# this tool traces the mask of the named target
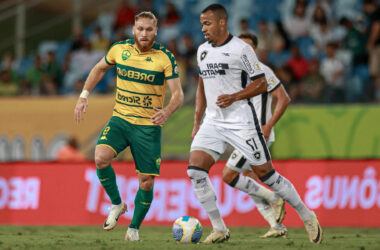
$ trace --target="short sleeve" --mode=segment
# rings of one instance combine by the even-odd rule
[[[105,56],[105,60],[107,64],[111,65],[115,65],[116,63],[116,58],[118,47],[118,43],[114,43],[110,48],[106,54]]]
[[[165,49],[164,48],[164,52],[167,56],[167,60],[165,60],[164,67],[164,71],[165,79],[170,79],[177,78],[179,77],[178,66],[176,60],[174,56],[169,50]]]
[[[259,61],[255,53],[252,48],[248,45],[242,49],[241,57],[242,65],[243,70],[247,73],[251,80],[255,80],[256,79],[264,76],[264,72],[260,65]]]

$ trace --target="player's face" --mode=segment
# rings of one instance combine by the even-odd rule
[[[146,51],[150,49],[153,45],[155,36],[157,35],[157,28],[155,24],[153,19],[147,18],[139,18],[135,23],[133,27],[133,32],[135,41],[138,48],[142,51]]]
[[[220,37],[222,32],[221,28],[222,26],[222,22],[226,20],[222,19],[221,19],[216,16],[213,12],[209,10],[204,13],[201,14],[200,18],[200,22],[202,26],[202,31],[204,34],[204,38],[209,42],[215,45],[217,41],[218,41]]]

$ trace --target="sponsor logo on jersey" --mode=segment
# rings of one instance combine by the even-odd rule
[[[121,55],[123,60],[127,60],[131,55],[130,51],[128,50],[124,50],[122,51],[122,55]]]
[[[202,61],[206,56],[207,55],[207,51],[203,51],[200,56],[200,60]]]
[[[141,104],[141,98],[138,96],[125,96],[119,93],[117,95],[117,99],[124,102],[128,103],[137,104]],[[145,96],[148,97],[150,96]]]
[[[152,105],[152,98],[150,96],[146,96],[143,98],[143,102],[144,106],[147,106],[145,107],[150,106]]]
[[[217,75],[225,75],[226,73],[225,69],[229,69],[229,65],[226,63],[207,63],[206,65],[206,69],[200,70],[200,75],[201,73],[202,77],[208,78],[209,77],[214,77]]]
[[[253,67],[245,54],[244,56],[243,54],[242,59],[242,60],[247,69],[249,74],[253,74],[255,72]]]
[[[126,69],[122,69],[119,67],[117,67],[117,73],[122,76],[124,77],[128,77],[130,79],[142,80],[143,81],[153,82],[155,78],[155,76],[154,74],[150,74]]]
[[[221,53],[225,56],[230,56],[230,54],[228,53]]]

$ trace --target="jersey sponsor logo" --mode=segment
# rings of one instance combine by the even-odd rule
[[[152,98],[150,96],[146,96],[143,98],[143,102],[144,106],[147,106],[145,107],[150,106],[152,105]]]
[[[228,53],[222,53],[222,55],[226,56],[230,56],[230,54]]]
[[[127,60],[131,55],[130,51],[128,50],[124,50],[122,51],[122,55],[121,55],[123,60]]]
[[[129,69],[122,69],[119,67],[117,67],[117,73],[122,76],[124,77],[128,77],[130,79],[134,79],[142,81],[153,82],[154,82],[155,76],[154,74],[150,74],[136,71]]]
[[[253,67],[248,59],[247,55],[243,55],[242,58],[242,60],[247,69],[249,74],[253,74],[255,71]]]
[[[141,104],[141,98],[138,96],[133,96],[135,95],[129,96],[125,96],[119,93],[118,94],[117,96],[118,100],[123,101],[127,103]]]
[[[217,75],[225,75],[226,73],[225,69],[229,69],[229,65],[225,63],[210,63],[206,64],[206,69],[202,70],[201,68],[200,73],[204,78],[211,78],[216,76]]]
[[[203,51],[200,56],[200,60],[202,61],[206,56],[208,52],[207,51]]]

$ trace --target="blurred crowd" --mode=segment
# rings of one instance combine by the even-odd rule
[[[293,103],[333,103],[380,102],[380,8],[377,0],[290,0],[278,1],[266,0],[238,1],[228,0],[218,1],[204,0],[194,5],[194,1],[161,1],[155,0],[129,1],[123,0],[115,11],[100,13],[93,25],[85,29],[76,28],[68,41],[53,43],[41,43],[37,53],[21,60],[16,60],[11,52],[2,55],[0,67],[0,96],[20,96],[78,95],[90,70],[105,54],[112,43],[132,37],[131,28],[134,22],[134,15],[143,10],[151,10],[159,19],[159,33],[157,41],[166,45],[173,53],[177,60],[187,103],[192,105],[197,85],[197,76],[196,53],[198,45],[203,42],[200,31],[199,16],[200,10],[213,2],[219,2],[225,5],[229,12],[230,28],[236,36],[243,32],[252,32],[258,36],[258,56],[261,61],[274,69],[276,74],[288,91]],[[93,91],[103,94],[113,93],[115,85],[115,71],[111,68]],[[275,4],[276,9],[264,10],[266,5]]]

